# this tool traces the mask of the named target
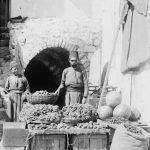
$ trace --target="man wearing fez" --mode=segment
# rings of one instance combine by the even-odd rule
[[[87,98],[88,94],[88,84],[87,75],[85,70],[82,64],[80,62],[79,64],[79,59],[77,51],[72,51],[69,57],[70,67],[69,67],[63,70],[62,77],[60,85],[56,91],[55,94],[59,95],[59,94],[64,88],[66,89],[65,100],[65,104],[66,106],[77,103],[86,103]]]
[[[28,83],[26,79],[26,78],[19,74],[18,68],[18,64],[14,61],[10,63],[10,70],[12,74],[8,77],[5,84],[5,88],[6,90],[9,94],[10,103],[8,107],[10,109],[8,110],[11,120],[13,121],[17,121],[17,118],[18,114],[21,110],[22,106],[22,102],[21,97],[23,93],[27,89]]]

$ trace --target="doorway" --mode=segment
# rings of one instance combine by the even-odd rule
[[[27,66],[25,70],[25,76],[29,82],[30,92],[33,93],[40,90],[45,90],[49,92],[55,92],[55,91],[58,87],[60,85],[61,79],[62,74],[63,70],[69,66],[69,59],[68,61],[69,55],[69,51],[66,50],[66,49],[59,47],[50,47],[52,48],[47,48],[43,50],[39,53],[33,58],[30,61]],[[64,92],[62,92],[62,95],[60,95],[56,104],[60,106],[61,108],[64,104]]]
[[[9,1],[11,0],[0,0],[0,27],[7,27],[7,24],[10,16],[9,7]]]
[[[0,49],[5,50],[5,49],[7,50],[8,45],[9,47],[9,31],[7,27],[7,24],[9,20],[10,15],[9,6],[10,0],[0,0]]]

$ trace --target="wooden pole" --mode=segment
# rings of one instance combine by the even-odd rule
[[[105,103],[107,102],[103,99],[106,89],[108,79],[111,67],[111,66],[115,52],[117,41],[119,33],[122,23],[122,18],[121,18],[118,25],[117,30],[114,37],[113,42],[113,46],[109,62],[108,63],[108,68],[107,69],[105,78],[104,83],[102,88],[102,92],[101,93],[99,102],[98,107],[98,109],[103,105],[107,104]]]
[[[133,88],[133,74],[131,74],[130,79],[130,107],[132,104],[132,100]]]
[[[100,50],[100,59],[99,57],[100,61],[100,67],[99,65],[100,69],[99,67],[100,71],[99,73],[100,73],[99,81],[98,85],[99,83],[99,88],[101,85],[101,81],[102,73],[101,75],[102,71],[102,50]]]

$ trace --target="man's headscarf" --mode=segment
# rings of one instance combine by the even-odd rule
[[[78,60],[79,60],[78,52],[76,51],[71,51],[69,57],[69,59],[74,58]]]

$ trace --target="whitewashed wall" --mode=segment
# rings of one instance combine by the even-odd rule
[[[115,34],[116,34],[119,21],[120,17],[120,12],[122,4],[121,4],[120,0],[107,0],[103,1],[103,9],[102,28],[103,33],[102,40],[103,38],[102,47],[102,66],[108,61],[109,61],[112,50]],[[131,90],[130,83],[130,75],[122,75],[121,71],[120,70],[121,64],[121,60],[122,42],[122,31],[120,30],[117,42],[116,47],[114,58],[111,67],[109,79],[109,84],[115,86],[119,87],[122,91],[123,97],[123,103],[130,104],[130,88]]]
[[[117,44],[116,49],[115,57],[113,62],[110,74],[109,83],[112,85],[120,87],[122,91],[123,97],[123,103],[134,106],[138,108],[142,114],[142,116],[141,120],[145,122],[150,124],[150,116],[149,118],[150,111],[150,107],[149,109],[150,103],[150,75],[149,63],[147,66],[148,66],[146,70],[137,75],[132,75],[132,80],[130,74],[125,75],[121,74],[120,69],[121,61],[122,40],[121,42],[122,37],[122,33],[120,32]],[[103,8],[104,9],[103,18],[103,26],[102,24],[103,30],[103,40],[102,45],[103,57],[103,61],[101,62],[105,63],[108,59],[110,55],[112,49],[114,33],[116,32],[116,28],[119,20],[119,0],[115,0],[109,1],[110,0],[105,0]],[[142,31],[142,26],[141,29]]]
[[[61,43],[62,40],[67,43],[69,43],[71,38],[75,39],[79,42],[84,41],[89,48],[94,48],[90,45],[94,45],[95,53],[91,59],[91,70],[89,79],[92,84],[97,85],[99,84],[101,71],[101,65],[103,66],[109,59],[113,44],[114,35],[118,21],[119,17],[119,6],[120,0],[107,0],[103,1],[97,0],[62,0],[60,5],[59,0],[45,0],[41,2],[40,0],[36,1],[32,0],[12,0],[11,3],[12,7],[11,11],[12,17],[20,15],[29,17],[29,19],[24,25],[19,27],[19,31],[15,29],[16,36],[13,37],[15,43],[20,45],[22,53],[23,60],[26,66],[30,59],[35,56],[38,52],[47,46],[52,46],[58,43]],[[116,53],[111,71],[110,84],[117,86],[123,86],[120,81],[122,80],[122,76],[120,72],[120,66],[121,40],[121,35],[120,33],[119,38],[117,45]],[[128,101],[127,97],[124,101]],[[103,59],[101,61],[101,54]],[[128,94],[125,94],[126,98]],[[101,38],[102,40],[102,46],[101,43]],[[14,33],[11,35],[15,35]]]
[[[76,37],[91,44],[98,43],[101,39],[98,34],[102,34],[102,43],[101,47],[100,45],[95,47],[95,53],[91,59],[91,65],[90,82],[95,85],[99,85],[100,75],[101,70],[100,64],[104,65],[109,59],[112,50],[114,34],[115,34],[117,26],[119,19],[120,0],[61,0],[11,0],[11,16],[15,17],[19,15],[26,16],[30,18],[26,24],[26,28],[20,27],[20,32],[16,31],[18,39],[14,38],[14,42],[20,42],[20,44],[23,55],[24,62],[28,63],[30,57],[30,59],[40,50],[46,46],[44,41],[43,43],[40,38],[50,40],[52,35],[62,35],[59,32],[62,24],[58,24],[57,28],[50,37],[50,35],[44,36],[44,32],[45,33],[52,28],[52,19],[50,22],[50,18],[58,18],[54,21],[67,20],[63,25],[64,25],[68,22],[71,22],[66,25],[66,32],[63,37],[66,37],[66,42],[70,41],[67,35],[67,33],[71,35],[70,37]],[[146,70],[140,74],[133,76],[132,87],[131,86],[131,75],[122,75],[120,71],[120,64],[122,45],[122,34],[120,31],[116,49],[115,55],[110,74],[109,83],[114,86],[118,86],[122,90],[123,98],[123,103],[130,104],[138,107],[142,113],[142,119],[147,122],[150,122],[149,112],[150,113],[149,105],[150,91],[149,93],[150,86],[149,82],[150,78],[150,71]],[[93,36],[92,38],[89,36],[87,41],[87,33]],[[46,28],[50,25],[50,29],[41,29],[42,27]],[[96,35],[96,39],[93,43],[92,39]],[[34,39],[28,37],[36,37],[36,43]],[[23,44],[24,40],[26,40],[26,44]],[[29,33],[32,30],[34,34]],[[29,52],[33,49],[33,53]],[[75,21],[68,21],[73,19]],[[58,40],[58,44],[59,42],[62,40]],[[101,58],[101,53],[102,55],[102,61]]]
[[[11,0],[11,17],[15,17],[19,15],[30,17],[24,24],[18,24],[11,27],[11,38],[14,45],[19,44],[21,51],[24,68],[28,63],[38,52],[47,47],[61,45],[70,50],[70,43],[79,45],[80,49],[85,50],[85,49],[94,50],[95,54],[93,55],[91,64],[95,65],[90,67],[94,69],[90,74],[90,83],[97,85],[100,79],[101,70],[100,65],[100,61],[101,61],[100,57],[95,58],[96,55],[101,53],[102,23],[101,18],[102,20],[102,5],[101,1],[97,0],[37,0],[37,1],[31,0]]]

